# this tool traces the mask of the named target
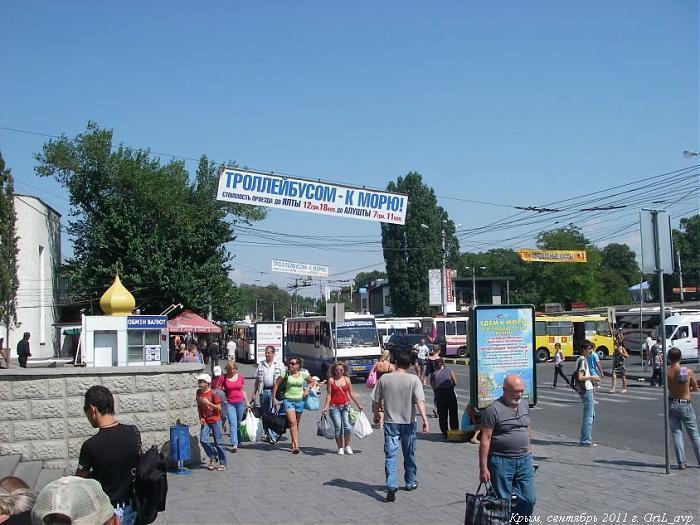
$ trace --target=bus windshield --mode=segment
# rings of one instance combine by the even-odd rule
[[[370,347],[379,346],[376,327],[370,326],[341,326],[338,327],[337,332],[338,348],[346,348],[355,346]]]

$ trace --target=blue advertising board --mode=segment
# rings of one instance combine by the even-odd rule
[[[167,316],[139,315],[137,316],[127,316],[127,330],[162,330],[167,328]]]
[[[470,317],[470,361],[471,383],[471,404],[480,409],[486,407],[502,395],[503,380],[507,375],[514,374],[522,377],[525,391],[523,395],[531,406],[536,405],[535,331],[534,333],[535,320],[534,307],[529,305],[476,306]]]

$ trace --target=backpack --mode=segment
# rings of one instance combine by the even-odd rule
[[[575,370],[572,374],[570,380],[570,385],[572,389],[578,393],[582,393],[585,391],[585,387],[583,383],[579,379],[579,372],[582,368],[582,360],[585,360],[585,357],[579,357]]]
[[[141,525],[146,525],[155,521],[158,513],[165,510],[168,488],[165,457],[154,444],[147,452],[139,454],[139,462],[135,470],[134,479],[134,486],[135,506],[137,513],[136,524]]]

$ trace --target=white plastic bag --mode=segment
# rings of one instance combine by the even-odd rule
[[[246,414],[245,419],[241,422],[245,427],[246,432],[248,439],[252,442],[256,442],[261,438],[263,429],[262,428],[262,423],[260,419],[255,417],[252,410],[248,410]]]
[[[353,435],[358,438],[362,439],[372,434],[373,430],[370,423],[369,419],[365,415],[364,411],[360,411],[356,421],[354,427]]]

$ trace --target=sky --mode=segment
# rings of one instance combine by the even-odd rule
[[[387,183],[414,170],[420,173],[458,228],[462,250],[533,247],[536,232],[574,222],[598,245],[623,241],[639,252],[638,210],[646,204],[668,209],[676,226],[679,218],[699,212],[697,159],[685,158],[683,150],[700,151],[698,1],[692,0],[545,1],[365,2],[99,2],[1,1],[0,64],[0,149],[15,178],[17,192],[38,196],[70,220],[66,192],[52,180],[36,176],[34,155],[52,135],[77,136],[90,120],[114,130],[115,142],[159,153],[163,162],[182,156],[192,174],[202,153],[218,163],[234,161],[250,168],[300,177],[382,189]],[[270,272],[271,258],[330,266],[331,280],[351,279],[357,272],[384,268],[379,223],[271,209],[266,219],[243,231],[231,245],[235,282],[287,286],[294,276]],[[518,211],[513,206],[544,206],[561,201],[578,205],[559,214]],[[581,211],[600,197],[600,204],[613,204],[612,192],[625,209]],[[70,240],[64,235],[63,256],[71,257]],[[512,221],[498,228],[491,227],[508,216]],[[295,234],[318,238],[312,245]],[[281,234],[272,243],[267,232]]]

